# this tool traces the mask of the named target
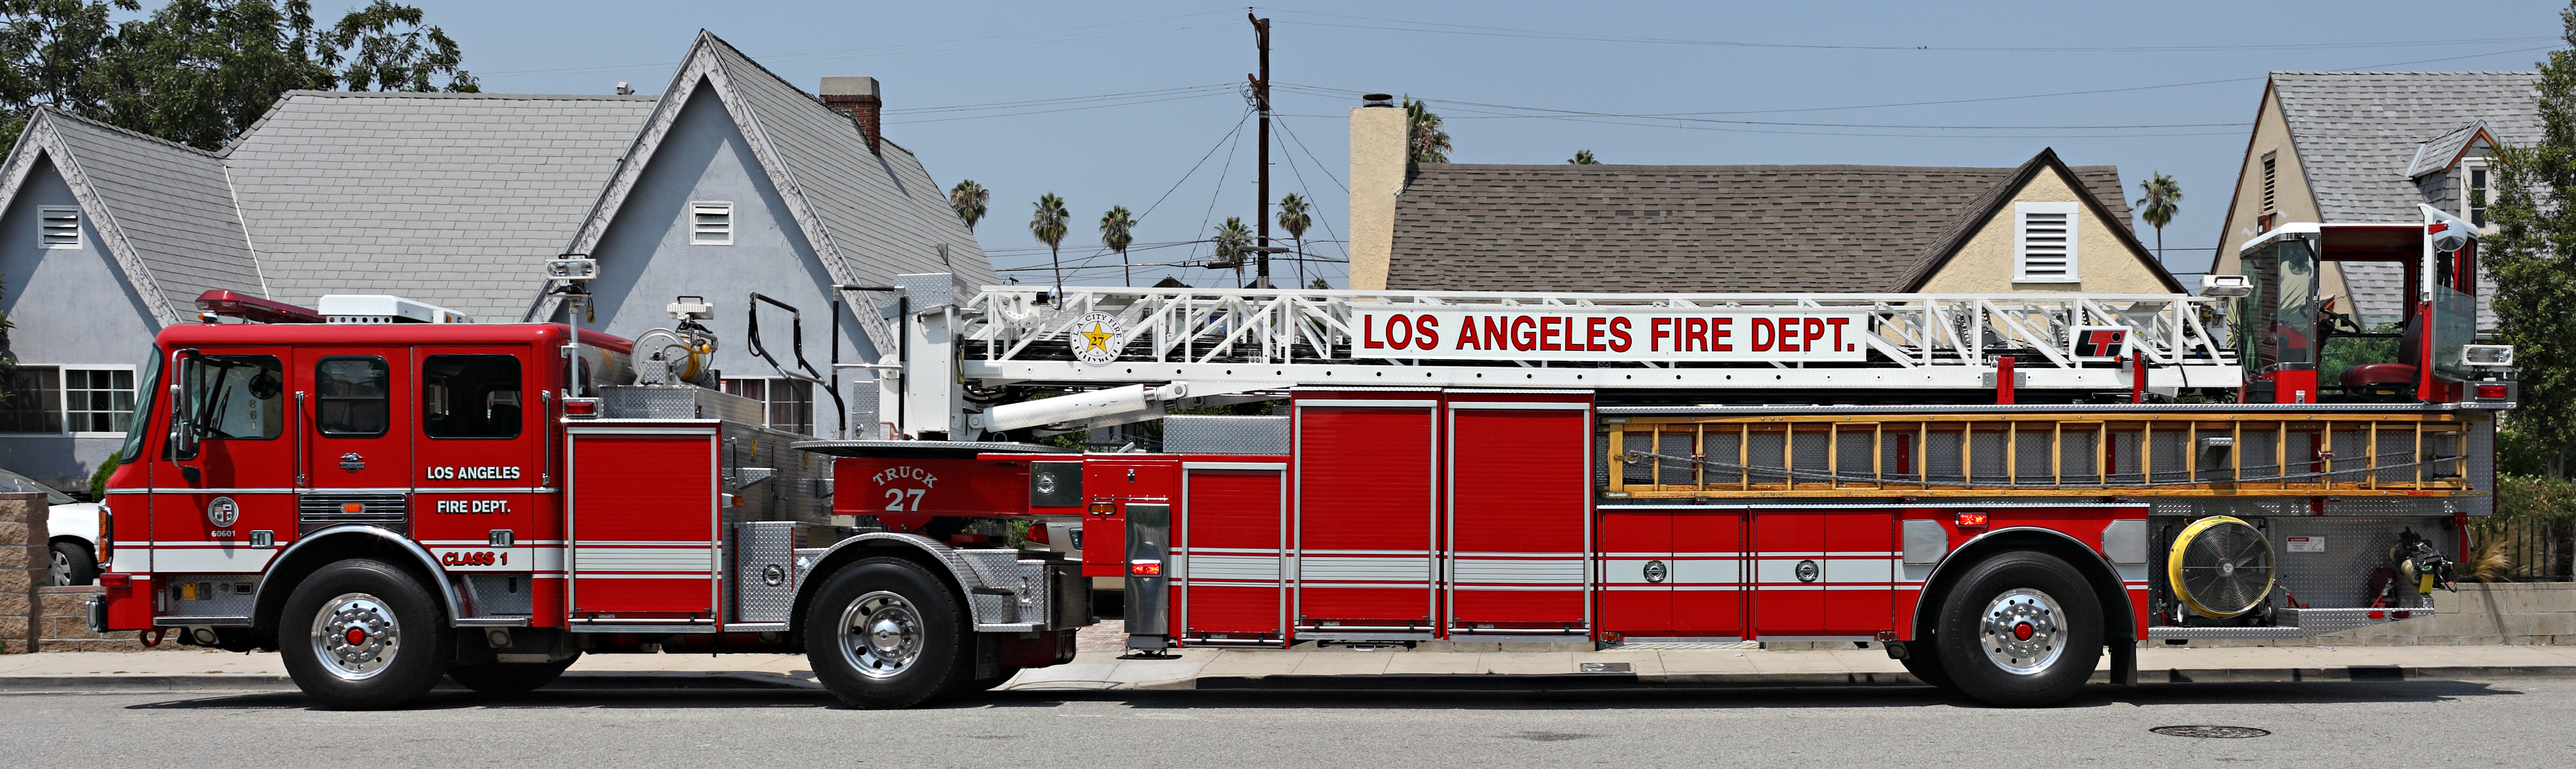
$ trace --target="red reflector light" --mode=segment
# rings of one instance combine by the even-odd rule
[[[1159,561],[1145,560],[1131,561],[1130,568],[1130,576],[1157,577],[1162,575],[1162,565]]]
[[[2485,398],[2500,399],[2507,396],[2508,387],[2504,385],[2490,385],[2482,384],[2475,387],[2476,398]]]
[[[1050,543],[1047,525],[1042,522],[1033,522],[1026,531],[1025,540],[1029,542],[1044,544]]]
[[[593,415],[597,413],[597,401],[585,399],[567,399],[565,403],[565,410],[568,415]]]
[[[2449,226],[2447,222],[2436,222],[2427,226],[2427,235],[2438,234],[2447,230]]]
[[[97,574],[96,582],[103,587],[127,587],[130,583],[130,575],[126,573],[110,572]]]
[[[1115,513],[1115,507],[1114,503],[1108,502],[1094,502],[1089,504],[1088,509],[1089,513],[1095,515],[1110,515]]]
[[[1988,526],[1989,514],[1982,512],[1963,512],[1956,516],[1955,525],[1960,528],[1982,528]]]

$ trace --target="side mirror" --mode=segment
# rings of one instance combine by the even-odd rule
[[[174,410],[169,443],[174,457],[189,457],[196,453],[198,446],[198,438],[193,424],[184,412]]]
[[[169,458],[174,459],[192,457],[198,450],[199,436],[195,426],[196,410],[190,400],[189,384],[196,378],[200,364],[195,349],[175,351],[172,355],[171,376],[169,387],[170,430],[168,444]]]

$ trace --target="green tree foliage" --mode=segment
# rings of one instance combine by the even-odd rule
[[[1423,101],[1410,98],[1408,94],[1402,101],[1408,117],[1408,163],[1449,163],[1448,153],[1454,150],[1450,137],[1443,129],[1443,118],[1429,110]]]
[[[2178,202],[2183,199],[2183,194],[2174,178],[2160,173],[2152,173],[2151,178],[2141,184],[2143,196],[2137,203],[2140,218],[2154,227],[2156,234],[2156,259],[2162,260],[2161,230],[2171,221],[2178,210]]]
[[[987,211],[990,195],[989,191],[973,180],[961,180],[950,192],[951,207],[971,232]]]
[[[2496,198],[2489,212],[2499,231],[2484,242],[2486,268],[2499,287],[2491,301],[2502,341],[2515,345],[2521,387],[2518,407],[2507,415],[2509,427],[2540,456],[2550,477],[2562,477],[2569,447],[2576,442],[2576,209],[2562,203],[2576,200],[2576,50],[2558,50],[2539,65],[2538,107],[2543,129],[2537,144],[2499,147],[2494,165]],[[2565,40],[2576,46],[2576,4],[2562,14]]]
[[[141,11],[138,0],[0,0],[0,56],[7,72],[0,74],[0,106],[11,141],[35,108],[50,107],[204,149],[217,149],[259,119],[286,90],[350,87],[354,89],[476,92],[478,82],[461,67],[462,51],[439,27],[423,26],[421,10],[381,0],[346,14],[330,29],[317,28],[309,0],[171,0],[142,18],[109,26],[112,11]]]
[[[1060,303],[1063,285],[1060,257],[1060,245],[1068,230],[1069,214],[1062,198],[1051,192],[1045,194],[1035,202],[1033,217],[1029,224],[1029,230],[1033,236],[1050,247],[1055,289]]]
[[[1237,274],[1236,285],[1242,285],[1240,275],[1247,249],[1252,246],[1253,235],[1251,230],[1241,217],[1230,217],[1214,230],[1211,241],[1215,248],[1215,260],[1209,265],[1214,268],[1233,268]]]
[[[1100,218],[1099,227],[1103,245],[1120,256],[1123,285],[1132,286],[1132,275],[1126,260],[1127,251],[1133,241],[1133,232],[1137,223],[1132,212],[1122,206],[1113,206]]]
[[[1594,155],[1592,151],[1588,149],[1579,149],[1572,158],[1568,160],[1568,164],[1579,165],[1591,165],[1600,163]]]
[[[1302,250],[1302,236],[1313,223],[1311,204],[1299,194],[1291,193],[1284,196],[1279,202],[1279,209],[1274,218],[1279,225],[1295,243],[1296,262],[1299,278],[1297,285],[1304,283],[1304,258]]]

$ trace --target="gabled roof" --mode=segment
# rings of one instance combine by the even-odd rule
[[[2535,98],[2536,72],[2275,72],[2270,79],[2307,182],[2326,222],[2415,221],[2423,196],[2409,172],[2420,147],[2482,121],[2495,141],[2519,145],[2538,141],[2541,129]]]
[[[246,245],[221,158],[196,149],[42,107],[33,114],[0,178],[0,209],[16,198],[39,156],[49,159],[68,185],[92,229],[161,324],[171,324],[194,314],[194,297],[211,288],[265,293],[260,269]]]
[[[2121,236],[2134,246],[2116,167],[2068,167],[2047,150],[2017,168],[1830,165],[1744,165],[1722,166],[1421,164],[1398,199],[1389,287],[1412,290],[1903,292],[1918,286],[2033,174],[2052,167],[2092,198],[2097,213],[2120,224]]]
[[[2492,148],[2496,143],[2490,130],[2482,119],[2463,126],[2432,140],[2419,145],[2404,174],[2411,179],[2417,179],[2429,174],[2446,171],[2455,166],[2468,150],[2482,142]]]
[[[307,305],[325,293],[392,293],[458,310],[486,322],[513,319],[525,310],[530,286],[541,284],[543,261],[562,252],[656,101],[650,96],[466,94],[292,91],[225,153],[253,244],[269,271],[272,298]]]
[[[628,150],[622,170],[605,186],[569,250],[586,254],[596,245],[672,125],[699,88],[710,89],[728,113],[836,283],[887,286],[897,274],[953,272],[964,285],[981,285],[1001,282],[971,235],[949,209],[946,196],[912,153],[890,142],[880,141],[882,152],[872,152],[855,122],[762,67],[713,34],[703,31]],[[879,350],[898,344],[878,312],[855,313]],[[532,318],[552,314],[554,299],[540,297],[527,314]],[[880,297],[854,293],[852,301],[868,305]],[[942,242],[949,247],[945,262],[934,246]]]

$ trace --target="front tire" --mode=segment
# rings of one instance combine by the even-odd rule
[[[806,614],[804,633],[809,661],[820,683],[851,706],[874,709],[904,708],[919,705],[971,677],[973,662],[963,656],[967,634],[962,607],[945,584],[920,566],[900,558],[869,558],[836,572],[818,591]]]
[[[490,695],[516,695],[533,691],[556,681],[578,658],[577,652],[574,658],[548,663],[496,663],[468,666],[452,666],[447,671],[447,676],[458,684],[479,693]]]
[[[331,708],[357,710],[397,708],[417,700],[436,684],[454,653],[454,638],[433,595],[415,580],[389,564],[372,560],[349,560],[330,564],[312,574],[290,594],[281,616],[278,642],[286,669],[301,690]]]
[[[2038,553],[2020,552],[2001,555],[1974,566],[1945,597],[1935,640],[1940,666],[1960,692],[1985,703],[2005,707],[2039,707],[2057,704],[2075,695],[2090,678],[2104,649],[2102,613],[2096,596],[2078,571],[2060,559]]]

